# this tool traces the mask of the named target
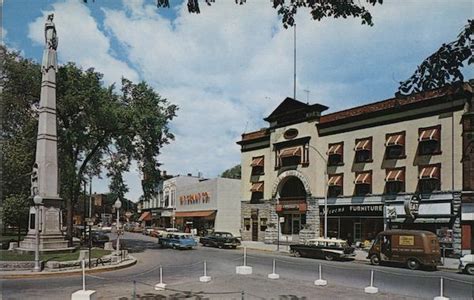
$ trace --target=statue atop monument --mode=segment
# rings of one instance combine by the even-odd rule
[[[56,52],[58,44],[58,39],[54,22],[53,23],[54,13],[47,16],[47,20],[45,23],[45,49],[43,54],[42,67],[43,72],[48,72],[49,69],[52,68],[57,71],[57,54]]]

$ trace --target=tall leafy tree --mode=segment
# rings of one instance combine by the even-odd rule
[[[221,175],[222,178],[228,178],[237,179],[241,179],[241,166],[240,164],[224,171]]]
[[[17,242],[19,246],[21,235],[23,229],[27,229],[28,224],[29,206],[29,200],[27,195],[17,194],[15,195],[11,195],[7,197],[4,200],[2,204],[1,216],[4,223],[8,226],[16,227],[17,231]]]

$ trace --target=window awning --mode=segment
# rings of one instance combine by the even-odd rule
[[[327,152],[327,155],[342,155],[343,153],[343,146],[340,142],[339,144],[334,144],[330,146]]]
[[[432,166],[426,166],[421,168],[419,176],[419,179],[440,179],[440,171],[439,166],[435,165],[430,165]]]
[[[342,186],[343,184],[343,177],[340,173],[339,175],[331,175],[329,178],[328,185],[331,186]]]
[[[263,192],[264,190],[264,182],[256,182],[258,183],[253,183],[251,188],[250,191],[253,192]]]
[[[356,179],[354,183],[357,184],[371,184],[372,180],[372,176],[371,172],[364,172],[362,173],[357,173]]]
[[[385,181],[390,182],[404,182],[405,180],[405,174],[404,169],[397,169],[393,170],[390,170],[388,171],[386,176]]]
[[[217,210],[204,210],[202,211],[195,211],[179,212],[175,212],[175,217],[209,217],[213,215],[216,211]]]
[[[302,150],[301,152],[301,147],[292,147],[290,148],[286,148],[281,150],[280,153],[280,158],[291,157],[297,156],[301,156]]]
[[[439,141],[440,139],[440,132],[439,128],[430,128],[428,129],[424,129],[420,131],[419,136],[419,141],[432,141],[430,140]]]
[[[387,136],[385,145],[388,146],[404,146],[405,144],[405,136],[403,133],[399,133],[397,134],[392,134]]]
[[[262,156],[260,157],[254,157],[252,160],[251,167],[263,167],[264,165],[264,157]]]
[[[151,221],[152,219],[152,217],[151,212],[147,211],[146,211],[142,213],[139,219],[140,223],[142,221]]]
[[[354,149],[356,151],[370,151],[372,148],[372,140],[370,139],[361,139],[363,140],[358,140]]]

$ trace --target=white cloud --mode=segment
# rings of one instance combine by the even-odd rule
[[[29,30],[28,37],[40,45],[44,45],[44,23],[48,14],[55,13],[54,21],[57,29],[59,39],[58,54],[60,62],[64,62],[73,61],[85,68],[93,67],[100,72],[104,74],[104,80],[106,84],[116,83],[120,84],[121,77],[123,76],[135,81],[139,79],[137,73],[124,62],[111,55],[112,51],[109,38],[103,32],[99,30],[97,23],[90,13],[89,9],[79,1],[71,0],[66,0],[68,1],[55,3],[52,11],[44,11],[42,16],[38,18],[33,22],[29,24]]]

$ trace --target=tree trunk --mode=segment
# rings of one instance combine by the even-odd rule
[[[67,212],[66,221],[67,228],[66,233],[66,238],[68,241],[68,247],[72,247],[73,245],[72,235],[73,219],[72,203],[72,199],[70,198],[66,200],[66,208]]]
[[[17,240],[17,244],[18,248],[20,246],[21,230],[21,221],[19,218],[18,223],[18,233]]]

